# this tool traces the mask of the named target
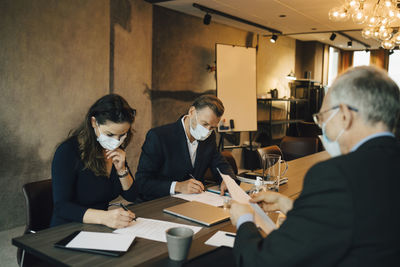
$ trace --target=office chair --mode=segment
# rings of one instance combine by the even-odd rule
[[[53,210],[52,183],[51,178],[46,180],[38,181],[25,184],[22,189],[24,194],[26,207],[26,225],[25,229],[24,234],[31,234],[44,229],[49,228]],[[39,259],[19,248],[17,252],[17,261],[20,266],[44,266],[44,263]]]
[[[224,158],[231,166],[236,176],[238,174],[238,170],[236,162],[231,152],[226,150],[222,151],[221,150],[221,154]],[[211,184],[215,183],[215,179],[209,167],[205,172],[204,176],[204,180],[206,184]]]
[[[319,141],[317,137],[294,137],[286,136],[281,140],[280,147],[285,159],[287,161],[299,158],[318,152],[318,147]]]
[[[259,155],[260,159],[261,160],[265,154],[274,154],[281,155],[282,160],[283,158],[283,154],[280,148],[276,145],[273,145],[265,147],[257,148],[257,151]]]

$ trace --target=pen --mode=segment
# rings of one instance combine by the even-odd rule
[[[229,233],[225,233],[226,236],[232,237],[236,237],[236,234]]]
[[[121,208],[122,208],[126,211],[129,211],[127,207],[122,203],[119,204]],[[136,218],[133,218],[134,221],[136,221]]]
[[[199,179],[197,179],[190,173],[189,172],[189,176],[194,179],[197,180]],[[205,192],[205,190],[202,191]]]

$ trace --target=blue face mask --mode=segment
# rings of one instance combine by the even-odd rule
[[[339,146],[338,139],[340,138],[344,131],[344,129],[342,129],[334,141],[331,140],[327,137],[326,132],[326,124],[338,113],[339,109],[337,109],[331,115],[326,121],[327,122],[322,123],[322,138],[321,140],[325,149],[331,156],[331,157],[335,157],[341,155],[340,144]]]

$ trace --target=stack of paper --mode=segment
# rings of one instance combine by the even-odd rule
[[[218,246],[223,246],[232,247],[233,249],[235,238],[235,233],[233,233],[222,231],[218,231],[210,238],[204,243],[207,245],[220,247]]]
[[[178,227],[187,227],[193,230],[195,234],[200,231],[202,227],[193,226],[165,221],[151,219],[143,218],[137,218],[135,223],[132,226],[120,229],[115,230],[114,233],[135,235],[135,236],[156,241],[166,242],[166,232],[169,228]]]

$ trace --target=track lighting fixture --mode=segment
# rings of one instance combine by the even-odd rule
[[[348,41],[347,45],[350,49],[352,46],[352,41],[350,41],[352,40]]]
[[[207,13],[204,17],[203,22],[205,25],[209,25],[211,21],[211,15]]]
[[[336,34],[334,33],[332,33],[329,39],[332,41],[334,41],[336,37]]]
[[[279,37],[275,34],[273,34],[270,40],[271,43],[276,43],[276,42],[278,38]]]

